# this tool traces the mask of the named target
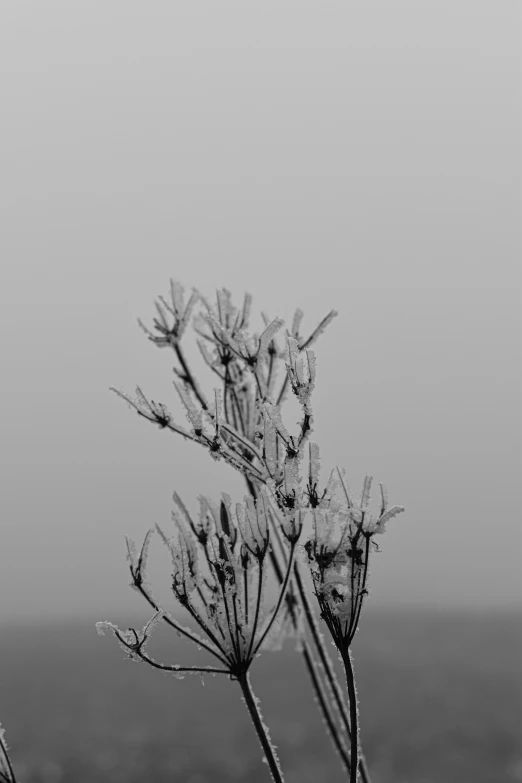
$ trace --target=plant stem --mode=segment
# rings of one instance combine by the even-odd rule
[[[303,645],[303,654],[308,672],[312,682],[321,710],[334,745],[349,775],[351,769],[349,756],[342,743],[337,728],[331,715],[316,670],[316,666],[314,661],[307,646]]]
[[[253,655],[255,656],[257,652],[261,647],[273,624],[276,618],[287,590],[289,580],[292,572],[292,568],[294,561],[294,557],[296,545],[295,540],[290,547],[290,551],[289,560],[287,564],[287,570],[280,591],[279,597],[276,605],[273,611],[272,617],[265,629],[261,637],[254,648]]]
[[[343,695],[332,664],[327,652],[324,640],[321,635],[305,590],[298,562],[294,566],[294,574],[300,598],[311,635],[327,678],[336,705],[349,738],[351,738],[351,728],[352,722],[349,718]],[[359,752],[359,770],[363,783],[370,783],[370,777],[364,757]],[[337,746],[338,742],[334,737],[334,741]]]
[[[349,700],[351,731],[350,747],[351,759],[350,783],[357,783],[358,773],[358,742],[359,736],[358,715],[357,696],[356,692],[352,656],[349,647],[346,651],[342,651],[341,655],[345,669]]]
[[[7,747],[4,741],[1,732],[0,734],[0,748],[5,765],[6,765],[9,778],[6,777],[0,768],[0,775],[9,783],[16,783],[16,780],[13,768],[8,754]]]
[[[199,388],[198,384],[187,363],[186,359],[179,343],[176,341],[174,345],[174,350],[187,379],[187,382],[191,387],[202,408],[206,411],[208,411],[208,404],[203,394]]]
[[[274,748],[271,743],[266,726],[264,724],[258,706],[258,701],[251,688],[248,672],[238,678],[239,683],[242,689],[245,702],[259,738],[267,762],[273,779],[277,783],[284,783],[283,774]]]

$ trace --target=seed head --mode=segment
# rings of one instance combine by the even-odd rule
[[[304,546],[310,568],[315,591],[322,615],[338,648],[347,650],[356,632],[364,598],[368,593],[368,581],[370,552],[378,550],[372,538],[378,533],[384,532],[386,522],[404,510],[403,506],[394,506],[387,511],[387,497],[385,488],[381,485],[381,503],[379,515],[374,518],[369,509],[372,477],[367,475],[364,480],[360,501],[356,502],[346,483],[343,472],[337,470],[337,480],[333,473],[321,500],[316,492],[312,503],[313,533]],[[337,498],[334,491],[342,487],[343,498]]]

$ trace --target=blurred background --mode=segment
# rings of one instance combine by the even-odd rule
[[[387,485],[391,503],[404,504],[407,512],[392,523],[372,566],[372,591],[355,645],[364,745],[376,783],[499,783],[522,780],[520,449],[520,7],[516,0],[415,0],[216,2],[26,0],[1,5],[0,70],[2,87],[0,323],[2,372],[0,534],[0,713],[22,783],[265,780],[267,773],[238,693],[225,681],[166,680],[156,672],[127,662],[115,641],[96,636],[95,620],[143,624],[149,615],[129,586],[123,535],[141,539],[150,525],[169,521],[174,489],[193,510],[198,494],[244,496],[242,480],[199,449],[139,419],[107,389],[111,384],[132,393],[136,384],[185,422],[172,382],[173,356],[148,342],[135,320],[151,325],[157,294],[167,295],[170,276],[212,298],[217,287],[228,287],[239,305],[246,290],[254,295],[254,325],[261,327],[260,311],[290,321],[296,306],[305,310],[305,334],[333,307],[340,313],[317,344],[314,438],[321,446],[324,475],[343,464],[354,489],[368,472]],[[320,722],[302,666],[291,645],[261,658],[253,679],[290,780],[342,780],[342,773]],[[193,659],[190,649],[161,631],[157,640],[160,660]],[[189,332],[185,346],[208,394],[214,383],[202,367]],[[159,547],[152,552],[152,573],[166,584],[168,563]],[[289,404],[286,421],[291,429],[297,413]]]

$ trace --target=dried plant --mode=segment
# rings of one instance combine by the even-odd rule
[[[186,673],[225,674],[240,684],[247,707],[253,721],[274,780],[283,780],[276,753],[260,714],[257,698],[253,695],[248,675],[250,667],[274,625],[290,579],[295,551],[302,528],[280,529],[289,544],[289,556],[285,575],[275,607],[264,617],[263,599],[267,573],[267,556],[270,546],[270,501],[266,492],[261,492],[256,501],[248,497],[233,510],[230,497],[224,493],[219,508],[208,498],[201,496],[199,522],[195,523],[178,495],[174,496],[177,508],[173,515],[177,535],[170,538],[157,526],[157,531],[171,553],[173,565],[172,589],[177,600],[199,627],[206,638],[183,626],[159,608],[145,575],[147,555],[153,529],[149,530],[139,554],[133,541],[127,538],[132,584],[158,610],[140,633],[133,629],[123,632],[110,622],[101,622],[96,625],[99,633],[111,630],[130,657],[179,676]],[[211,653],[221,667],[188,667],[158,663],[144,650],[154,627],[163,618],[177,632]]]
[[[0,723],[0,783],[17,783],[17,780],[15,776],[13,767],[9,757],[7,745],[5,739],[5,731]]]
[[[368,511],[371,478],[366,477],[361,502],[356,505],[339,470],[333,471],[323,492],[319,492],[319,447],[309,441],[313,422],[311,402],[317,367],[311,346],[337,314],[332,310],[306,339],[299,334],[303,313],[297,309],[283,348],[276,341],[284,321],[263,316],[265,327],[260,335],[249,331],[252,297],[246,294],[242,308],[235,308],[228,290],[219,290],[214,308],[195,289],[185,304],[182,285],[171,280],[170,302],[159,296],[152,331],[139,321],[149,340],[159,347],[172,349],[177,359],[175,386],[190,426],[189,430],[176,423],[165,405],[148,399],[139,386],[134,396],[112,389],[147,420],[203,446],[215,460],[223,459],[243,475],[250,495],[233,513],[230,498],[224,494],[219,508],[203,498],[197,526],[179,497],[175,495],[177,537],[172,539],[157,530],[171,552],[174,565],[173,588],[175,596],[206,636],[206,641],[180,625],[161,609],[142,575],[151,532],[140,552],[128,541],[132,583],[156,612],[140,635],[132,629],[124,633],[110,623],[100,624],[99,629],[111,628],[130,656],[177,673],[202,669],[166,667],[150,659],[143,649],[154,625],[160,618],[216,656],[223,668],[204,670],[225,673],[239,681],[275,781],[282,780],[282,773],[249,687],[248,670],[280,613],[281,625],[299,637],[299,647],[324,721],[351,782],[369,783],[369,775],[359,742],[357,703],[350,646],[356,631],[367,586],[369,553],[375,546],[373,538],[402,507],[387,508],[383,486],[381,513],[375,521]],[[309,521],[314,529],[303,549],[303,559],[308,562],[319,610],[344,663],[348,686],[348,705],[336,675],[309,598],[302,562],[295,551],[304,524]],[[219,382],[210,405],[189,365],[181,343],[194,308],[199,302],[203,307],[193,318],[199,352]],[[269,560],[280,586],[279,600],[262,627],[260,620],[262,588]],[[290,387],[303,413],[296,434],[290,434],[282,420],[282,406]],[[253,609],[251,583],[257,582],[258,590]],[[307,471],[302,470],[305,453],[309,459]],[[345,492],[341,500],[335,495],[339,488]]]

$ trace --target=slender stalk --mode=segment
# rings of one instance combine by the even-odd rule
[[[247,659],[249,659],[254,645],[255,636],[257,629],[258,624],[261,605],[262,587],[263,587],[262,576],[262,569],[260,563],[259,568],[259,574],[257,595],[255,611],[252,630],[250,642],[247,655]]]
[[[326,675],[330,689],[333,694],[336,705],[349,738],[351,738],[351,727],[352,723],[349,718],[343,695],[332,664],[327,651],[304,587],[298,563],[294,563],[294,574],[300,600],[305,612],[305,616],[318,654]],[[362,754],[359,754],[359,770],[363,783],[370,783],[370,778],[365,759]],[[338,739],[334,737],[334,742],[338,745]]]
[[[187,380],[187,382],[191,387],[202,408],[206,411],[208,411],[208,405],[206,399],[201,391],[197,382],[189,367],[180,345],[178,341],[176,341],[173,347]]]
[[[350,762],[350,758],[341,741],[339,734],[329,710],[316,669],[316,665],[307,646],[305,646],[302,651],[307,669],[328,729],[335,747],[348,773],[350,773],[351,766]]]
[[[294,541],[291,545],[289,560],[285,577],[281,587],[279,597],[271,618],[262,635],[258,641],[254,649],[253,655],[255,655],[261,647],[266,637],[271,629],[280,609],[283,599],[285,596],[292,571],[296,543]]]
[[[236,634],[234,631],[234,623],[232,622],[227,598],[226,591],[223,585],[220,583],[223,600],[227,622],[228,629],[231,642],[233,650],[235,655],[239,656],[239,646],[236,647],[236,642],[235,638],[237,631],[237,624],[236,627]]]
[[[216,646],[225,658],[225,660],[227,655],[225,650],[222,646],[219,641],[207,625],[201,618],[191,605],[188,599],[184,604],[184,606],[201,629],[211,640]],[[225,604],[227,612],[227,617],[229,621],[229,629],[230,627],[230,623],[227,604]]]
[[[351,737],[350,748],[351,760],[350,783],[357,783],[358,757],[359,732],[358,719],[358,709],[352,658],[350,648],[346,652],[342,652],[341,655],[345,669],[350,707]]]
[[[168,616],[164,614],[161,619],[175,629],[180,634],[188,638],[208,651],[217,658],[226,666],[229,662],[227,661],[225,653],[219,645],[218,646],[219,653],[215,650],[202,639],[192,635],[189,630],[184,628],[174,621]],[[152,607],[157,611],[159,611],[159,606],[140,584],[135,586],[138,590]]]
[[[365,545],[365,560],[362,583],[359,587],[358,593],[359,593],[358,601],[359,601],[355,618],[354,617],[351,633],[354,635],[358,627],[360,616],[365,595],[368,572],[369,555],[370,547],[370,539],[367,535]],[[353,636],[349,637],[353,639]]]
[[[248,574],[247,569],[248,568],[244,567],[243,577],[244,581],[244,596],[245,618],[245,626],[248,626],[249,618],[249,605],[248,582]]]
[[[145,653],[141,647],[133,647],[124,639],[118,631],[115,631],[115,635],[123,646],[136,655],[142,660],[153,667],[161,670],[176,673],[193,672],[219,674],[230,674],[230,669],[220,669],[213,667],[184,667],[176,665],[168,665],[157,662]],[[136,632],[133,630],[135,638],[137,638]]]
[[[5,743],[1,733],[0,734],[0,748],[2,752],[3,759],[5,762],[9,776],[9,779],[5,778],[6,781],[9,780],[9,783],[16,783],[16,780],[13,768],[8,754],[7,747]],[[4,775],[0,769],[0,773],[4,778]]]
[[[283,774],[276,754],[275,749],[271,743],[269,736],[258,707],[258,701],[252,691],[248,673],[244,673],[238,680],[241,687],[246,705],[254,725],[273,779],[277,783],[284,783]]]

